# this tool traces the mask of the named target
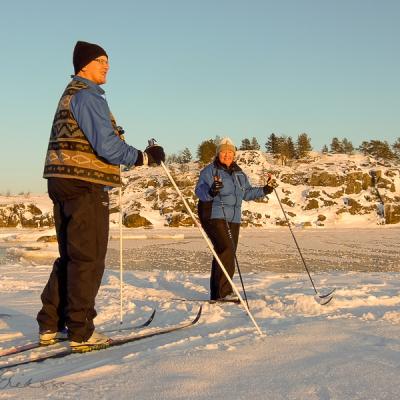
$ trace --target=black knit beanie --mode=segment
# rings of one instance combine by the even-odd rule
[[[73,62],[75,73],[76,74],[84,67],[99,56],[106,56],[108,59],[108,56],[104,49],[98,45],[82,41],[78,41],[75,46],[73,54]]]

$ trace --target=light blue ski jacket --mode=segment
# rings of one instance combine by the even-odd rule
[[[228,222],[241,223],[241,205],[243,200],[248,201],[263,197],[265,196],[263,187],[252,187],[246,175],[238,165],[234,163],[228,168],[222,164],[217,160],[205,167],[200,173],[199,179],[195,188],[195,192],[201,202],[212,202],[211,219],[226,219]],[[214,181],[214,176],[219,176],[223,183],[223,187],[218,195],[215,197],[210,196],[209,191]]]

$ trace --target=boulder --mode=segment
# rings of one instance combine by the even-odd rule
[[[123,217],[123,225],[129,228],[146,227],[152,226],[152,223],[144,217],[139,214],[134,213]]]
[[[178,227],[182,226],[185,227],[189,227],[194,225],[194,223],[191,217],[184,213],[173,213],[169,215],[168,214],[166,221],[166,225],[170,227]]]
[[[57,236],[55,235],[49,235],[47,236],[42,236],[37,239],[37,242],[57,242]]]

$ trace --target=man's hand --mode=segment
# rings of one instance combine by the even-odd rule
[[[161,165],[161,162],[165,162],[165,155],[163,147],[157,144],[152,144],[154,145],[150,145],[145,149],[144,153],[147,155],[148,161],[148,165],[151,166],[155,164],[157,165]]]
[[[116,129],[121,140],[125,140],[124,135],[125,131],[124,130],[121,126],[117,126]]]

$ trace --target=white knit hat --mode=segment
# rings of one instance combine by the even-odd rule
[[[225,137],[221,139],[217,147],[216,152],[217,154],[222,151],[230,150],[231,151],[235,154],[236,152],[236,148],[232,140],[228,137]]]

